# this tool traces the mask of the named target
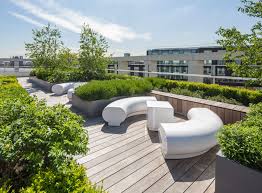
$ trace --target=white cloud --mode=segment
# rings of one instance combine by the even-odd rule
[[[31,18],[21,14],[13,12],[8,12],[9,14],[28,23],[32,24],[36,26],[41,27],[45,25]]]
[[[84,15],[71,9],[63,7],[51,0],[40,1],[42,6],[41,7],[34,4],[27,0],[11,0],[11,2],[22,8],[31,14],[59,26],[76,33],[80,33],[81,27],[84,23],[88,24],[91,28],[103,35],[105,37],[113,41],[117,42],[121,42],[125,40],[131,40],[138,39],[151,40],[151,33],[143,33],[141,34],[136,32],[128,27],[113,23],[109,22],[102,22],[98,20]],[[42,8],[45,6],[49,8],[46,9]]]

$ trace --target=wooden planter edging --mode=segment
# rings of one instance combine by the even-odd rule
[[[125,97],[113,97],[115,98],[101,100],[89,101],[84,100],[74,94],[72,96],[72,106],[79,110],[87,115],[87,117],[94,117],[101,116],[102,114],[103,109],[109,104],[114,101]]]
[[[150,94],[151,96],[155,96],[158,100],[165,101],[169,101],[170,103],[174,108],[174,112],[181,115],[186,116],[187,116],[187,112],[192,108],[194,107],[198,107],[209,108],[210,109],[218,115],[222,120],[224,124],[234,123],[243,119],[243,118],[246,114],[248,112],[249,108],[244,106],[235,105],[219,102],[203,99],[186,96],[169,93],[153,90]]]
[[[54,84],[47,81],[42,80],[37,78],[38,77],[29,77],[29,79],[32,83],[37,85],[46,91],[51,92],[52,87]]]
[[[216,178],[215,187],[215,192],[218,193],[256,193],[261,191],[262,189],[262,172],[260,172],[251,168],[246,167],[227,158],[223,155],[221,151],[217,153],[216,160],[216,167],[215,180]]]

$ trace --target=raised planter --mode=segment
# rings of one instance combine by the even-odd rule
[[[221,152],[217,152],[216,161],[216,169],[215,180],[216,178],[215,187],[215,193],[257,193],[262,191],[262,172],[249,168],[233,161],[225,157]]]
[[[30,77],[29,79],[32,83],[37,85],[46,91],[51,92],[52,92],[52,87],[54,84],[47,81],[42,80],[37,78],[38,77]]]
[[[82,99],[74,94],[73,93],[72,100],[72,106],[86,114],[87,114],[88,117],[94,117],[101,116],[102,114],[103,109],[109,104],[114,101],[126,97],[120,96],[122,97],[116,97],[109,99],[98,100],[92,101],[87,101]]]
[[[154,96],[158,99],[156,100],[165,101],[169,101],[170,103],[174,108],[174,112],[181,115],[186,116],[188,111],[192,108],[197,107],[208,108],[217,114],[222,120],[224,124],[234,123],[243,119],[247,112],[248,112],[249,108],[244,106],[235,105],[219,102],[203,99],[192,97],[164,92],[153,90],[149,95]]]

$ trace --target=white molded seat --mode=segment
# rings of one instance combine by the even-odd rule
[[[147,112],[147,108],[146,101],[156,101],[155,97],[146,96],[143,96],[139,97],[133,97],[121,99],[113,102],[106,106],[103,111],[102,115],[104,120],[111,126],[120,126],[121,123],[128,117],[141,114],[146,114]]]
[[[74,88],[70,88],[67,93],[67,98],[68,96],[69,101],[71,101],[73,96],[74,90],[75,92]]]
[[[65,83],[57,84],[53,85],[51,90],[53,90],[51,91],[57,95],[61,95],[67,93],[68,90],[74,87],[74,83],[72,82],[68,82],[70,83]]]
[[[217,144],[216,135],[217,131],[223,126],[223,123],[219,116],[209,109],[205,108],[193,108],[189,110],[187,115],[188,121],[176,123],[161,123],[159,130],[160,134],[160,138],[162,145],[162,153],[166,159],[179,159],[197,156],[206,152]]]
[[[76,82],[78,83],[74,83],[73,88],[70,88],[67,92],[67,96],[69,100],[70,101],[71,101],[76,88],[84,84],[87,84],[84,82]]]

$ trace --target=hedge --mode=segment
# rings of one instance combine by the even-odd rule
[[[262,171],[262,118],[261,120],[262,114],[262,102],[255,105],[251,105],[250,110],[246,117],[243,121],[230,125],[224,126],[218,134],[218,141],[223,154],[228,158],[248,167]]]
[[[223,86],[215,84],[209,84],[193,82],[180,81],[163,79],[159,78],[146,78],[147,80],[151,82],[154,88],[169,92],[173,89],[178,88],[182,89],[186,89],[192,92],[202,92],[204,98],[219,96],[221,96],[231,100],[232,99],[233,99],[237,102],[242,104],[248,107],[250,103],[255,104],[256,104],[262,101],[262,92],[260,91],[247,89],[243,88],[239,88],[227,86]]]
[[[81,99],[91,101],[95,100],[108,99],[119,96],[130,96],[146,94],[152,90],[152,86],[150,82],[144,79],[140,79],[128,80],[121,79],[117,80],[116,78],[116,80],[94,81],[92,81],[77,88],[75,94],[81,98]]]
[[[44,101],[39,101],[31,96],[19,85],[14,77],[0,77],[0,170],[0,191],[5,192],[50,192],[50,190],[55,190],[62,193],[70,191],[71,192],[103,192],[103,190],[92,185],[86,175],[83,169],[73,160],[73,156],[87,153],[88,136],[83,127],[83,121],[81,117],[73,113],[67,108],[62,105],[58,105],[50,107],[46,105]]]

